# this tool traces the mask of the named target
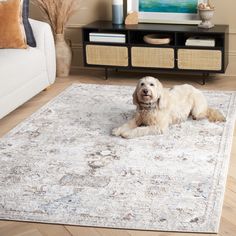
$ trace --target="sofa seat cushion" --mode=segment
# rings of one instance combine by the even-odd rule
[[[12,92],[18,88],[25,85],[30,80],[32,80],[41,74],[41,73],[46,72],[45,56],[41,51],[36,48],[29,47],[29,48],[23,50],[21,49],[1,49],[0,52],[0,97],[5,96]]]

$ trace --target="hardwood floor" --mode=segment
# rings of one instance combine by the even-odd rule
[[[103,72],[99,71],[92,71],[88,72],[84,71],[79,75],[71,76],[68,78],[58,78],[55,84],[45,91],[42,92],[23,105],[0,121],[0,137],[6,133],[49,101],[58,94],[73,83],[89,83],[106,84],[129,85],[134,85],[139,78],[146,74],[140,73],[126,73],[122,72],[116,73],[110,73],[110,78],[106,81],[103,77]],[[0,236],[189,236],[205,236],[213,234],[174,233],[162,232],[135,231],[133,230],[120,230],[99,228],[70,226],[62,225],[43,224],[7,221],[0,221]],[[221,221],[220,230],[218,235],[223,236],[236,236],[236,128],[234,132],[233,146],[231,154],[231,160],[228,174],[227,187],[225,195],[224,203]],[[179,75],[177,76],[168,76],[160,75],[161,81],[167,88],[175,84],[189,83],[199,88],[208,90],[212,89],[219,90],[236,90],[236,77],[218,78],[209,78],[209,80],[205,86],[199,85],[200,77],[186,76]]]

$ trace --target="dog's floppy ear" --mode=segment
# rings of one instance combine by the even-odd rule
[[[134,105],[138,105],[138,100],[137,91],[137,87],[136,87],[134,92],[133,95],[133,103]]]
[[[160,91],[158,91],[160,94],[160,96],[158,100],[158,105],[160,110],[161,110],[167,107],[168,101],[168,95],[165,91],[162,85],[158,79],[157,78],[158,88],[156,88]]]
[[[159,101],[158,105],[160,110],[165,109],[167,107],[168,101],[168,96],[164,90],[163,88],[161,95],[159,99]]]

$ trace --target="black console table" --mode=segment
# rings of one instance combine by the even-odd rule
[[[212,73],[224,73],[228,64],[228,47],[229,43],[228,34],[229,29],[228,25],[217,25],[210,29],[201,29],[194,25],[155,24],[121,25],[114,25],[110,22],[106,21],[98,21],[82,27],[83,41],[83,47],[84,65],[90,67],[104,67],[107,79],[107,72],[109,68],[132,70],[139,69],[154,70],[170,72],[184,72],[199,73],[203,75],[203,85],[205,82],[205,77]],[[90,42],[88,34],[93,33],[121,33],[126,35],[126,43]],[[185,46],[186,39],[193,36],[204,36],[215,39],[215,47],[197,46]],[[171,36],[171,42],[167,45],[158,45],[148,44],[144,42],[143,37],[148,34],[160,34]]]

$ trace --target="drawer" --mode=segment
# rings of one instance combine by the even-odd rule
[[[117,46],[111,46],[93,45],[86,45],[86,60],[87,64],[96,65],[101,65],[116,66],[127,67],[128,65],[128,49],[127,47]]]
[[[174,58],[174,49],[172,48],[161,48],[141,47],[132,47],[131,50],[131,60],[132,66],[137,67],[143,67],[162,68],[173,68],[175,67]]]
[[[181,69],[203,70],[213,70],[217,71],[218,70],[220,71],[222,68],[222,52],[219,50],[208,50],[188,49],[178,49],[178,68]]]

